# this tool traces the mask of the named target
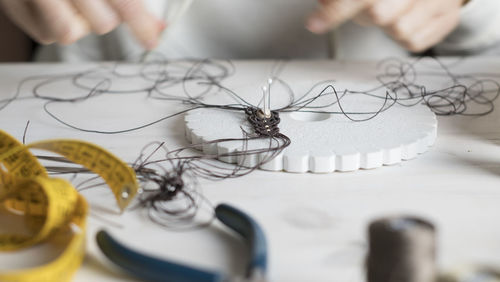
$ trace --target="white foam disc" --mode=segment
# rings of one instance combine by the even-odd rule
[[[359,169],[370,169],[399,163],[403,160],[409,160],[426,151],[434,142],[436,137],[437,123],[435,115],[424,104],[411,107],[394,106],[371,120],[360,122],[354,122],[341,115],[299,112],[281,113],[280,131],[291,139],[291,145],[278,156],[261,167],[263,169],[276,171],[326,173],[337,171],[351,171]],[[243,136],[241,127],[249,126],[244,113],[217,109],[200,109],[189,112],[185,117],[186,136],[189,141],[194,144],[225,138],[239,138]],[[224,153],[242,150],[243,142],[225,142],[217,145],[202,146],[202,150],[208,154]],[[221,158],[222,161],[234,163],[239,162],[251,166],[258,162],[258,157],[249,157],[232,158]],[[249,148],[265,148],[269,146],[269,140],[263,140],[248,143]]]

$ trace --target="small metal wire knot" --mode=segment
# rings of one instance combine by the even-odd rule
[[[248,107],[244,109],[247,116],[248,121],[252,126],[255,133],[259,136],[274,137],[280,133],[278,125],[279,125],[280,121],[279,113],[275,111],[271,111],[270,115],[266,115],[260,108]]]

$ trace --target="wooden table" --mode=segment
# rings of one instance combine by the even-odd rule
[[[374,218],[390,214],[415,214],[432,220],[438,227],[438,252],[439,268],[444,269],[465,263],[487,263],[500,265],[500,110],[483,117],[439,117],[437,142],[428,152],[411,161],[372,170],[315,175],[257,171],[245,177],[214,182],[201,181],[203,193],[214,204],[222,202],[230,203],[248,212],[261,223],[268,237],[270,258],[269,277],[270,281],[338,281],[351,282],[364,280],[363,266],[366,249],[366,229],[368,222]],[[153,255],[205,268],[216,269],[236,275],[243,274],[246,255],[245,247],[239,238],[221,229],[221,225],[189,232],[173,232],[153,224],[140,211],[128,212],[120,216],[110,191],[101,188],[82,192],[91,204],[92,214],[89,219],[88,250],[84,264],[76,274],[75,281],[117,281],[132,280],[109,263],[97,248],[93,235],[101,228],[105,228],[127,245]],[[35,99],[17,100],[0,112],[0,128],[21,139],[28,119],[30,123],[26,137],[27,142],[58,137],[82,139],[100,144],[127,161],[133,161],[143,146],[152,141],[166,141],[170,149],[185,145],[182,116],[153,125],[145,129],[129,133],[109,135],[82,132],[66,127],[48,116],[43,109],[43,101]],[[71,123],[90,128],[117,129],[135,126],[179,110],[182,106],[145,99],[146,93],[138,93],[117,99],[111,96],[97,98],[89,104],[57,104],[51,109]],[[292,84],[302,77],[304,83],[328,79],[359,81],[373,78],[377,71],[375,62],[292,61],[287,64],[285,76]],[[0,64],[0,98],[11,97],[22,79],[28,76],[69,73],[88,69],[96,65],[42,64]],[[248,89],[254,87],[260,96],[260,82],[265,82],[273,61],[236,61],[236,73],[227,85]],[[16,253],[0,253],[0,269],[28,267],[48,261],[58,252],[42,246]],[[456,63],[456,59],[445,60],[456,73],[470,72],[500,73],[500,58],[476,58]],[[68,83],[56,83],[44,89],[45,93],[64,96],[74,94],[74,87]],[[21,96],[30,96],[33,84],[29,81],[21,89]],[[119,229],[102,220],[101,216],[123,226]],[[0,231],[9,230],[3,223]],[[130,65],[125,68],[134,70],[137,66]],[[131,81],[124,88],[133,86],[135,82]]]

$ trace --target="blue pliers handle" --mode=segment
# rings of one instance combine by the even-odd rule
[[[229,277],[219,272],[200,269],[163,260],[142,254],[136,251],[132,250],[118,242],[105,231],[100,230],[96,236],[97,244],[106,257],[126,271],[142,280],[149,281],[182,282],[219,282],[229,280]],[[215,215],[222,223],[242,236],[250,249],[251,258],[247,266],[246,280],[264,280],[267,269],[267,242],[263,231],[256,221],[252,219],[249,215],[227,204],[220,204],[215,209]]]

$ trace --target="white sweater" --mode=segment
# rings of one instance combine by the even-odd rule
[[[410,55],[401,48],[380,30],[374,27],[362,27],[352,23],[345,24],[331,34],[321,36],[312,34],[304,28],[305,19],[317,6],[317,0],[196,0],[181,20],[171,27],[157,50],[169,58],[222,58],[226,59],[271,58],[314,58],[359,59],[376,59],[391,56],[405,56]],[[495,54],[500,52],[500,0],[472,0],[463,8],[460,26],[441,43],[434,50],[441,55]],[[92,34],[70,46],[62,46],[54,45],[42,47],[36,58],[41,61],[61,61],[130,60],[137,59],[143,50],[135,41],[125,27],[121,27],[109,34],[99,37]],[[160,0],[146,0],[149,6],[159,17],[162,13],[165,2]]]

